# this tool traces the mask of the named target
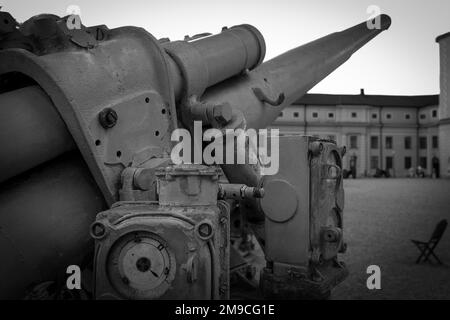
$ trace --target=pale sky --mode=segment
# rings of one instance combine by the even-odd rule
[[[66,10],[69,5],[78,5],[81,10],[81,20],[86,26],[104,24],[111,28],[129,25],[143,27],[157,38],[168,37],[172,40],[182,39],[186,35],[192,35],[205,32],[218,33],[222,27],[246,23],[251,24],[258,28],[265,38],[267,49],[266,60],[285,51],[333,32],[345,29],[366,20],[370,16],[366,11],[369,5],[378,5],[384,13],[390,15],[393,21],[390,29],[384,32],[359,51],[347,62],[310,91],[316,93],[358,94],[360,88],[365,88],[367,94],[395,94],[410,95],[433,94],[439,93],[439,57],[438,46],[435,40],[436,36],[450,31],[450,0],[295,0],[200,0],[196,1],[152,0],[123,0],[119,1],[93,0],[41,0],[37,1],[23,0],[0,0],[0,4],[4,11],[9,11],[20,23],[39,13],[52,13],[62,16],[66,14]]]

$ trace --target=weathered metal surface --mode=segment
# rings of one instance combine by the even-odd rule
[[[265,194],[264,188],[250,187],[246,185],[238,184],[231,184],[219,184],[219,188],[218,197],[221,199],[226,199],[241,200],[248,199],[263,198]]]
[[[0,95],[0,143],[1,147],[0,164],[0,183],[12,177],[45,162],[54,158],[62,153],[66,152],[75,148],[75,144],[64,123],[47,95],[38,86],[32,86],[5,93]]]
[[[0,187],[0,251],[3,257],[0,267],[0,299],[22,299],[30,285],[49,280],[63,280],[65,276],[65,270],[69,265],[76,264],[82,266],[91,259],[93,252],[93,243],[89,235],[89,226],[95,219],[96,213],[107,208],[102,195],[91,175],[81,156],[76,154],[70,154],[58,158],[34,169],[27,174],[16,177]]]
[[[227,298],[229,293],[228,273],[229,265],[229,206],[224,202],[217,203],[218,173],[217,168],[204,166],[186,165],[184,166],[172,166],[157,170],[159,202],[131,202],[115,204],[112,209],[98,215],[96,222],[92,225],[91,232],[96,241],[95,265],[96,279],[95,296],[99,299],[209,299]],[[99,234],[96,229],[104,230]]]
[[[21,49],[9,49],[0,51],[0,74],[15,72],[22,73],[33,79],[50,97],[69,130],[98,184],[109,204],[118,199],[118,186],[122,169],[133,162],[134,158],[145,152],[150,146],[158,146],[170,151],[170,132],[176,124],[176,115],[173,90],[164,53],[155,39],[143,29],[131,27],[109,30],[108,39],[101,42],[94,48],[87,50],[75,50],[52,53],[38,56]],[[103,128],[98,121],[98,114],[107,107],[114,109],[119,117],[116,127],[108,129]]]
[[[276,273],[271,269],[265,268],[261,276],[260,283],[260,287],[264,297],[270,299],[294,300],[309,299],[328,299],[331,294],[331,289],[344,280],[348,275],[348,271],[344,266],[333,261],[329,261],[328,263],[323,265],[312,273],[307,269],[290,265],[285,265],[281,264],[277,265],[277,269],[282,271]]]
[[[318,264],[323,260],[328,260],[336,257],[338,252],[344,248],[343,235],[343,211],[344,195],[341,150],[333,143],[328,143],[323,140],[318,140],[312,143],[316,150],[311,160],[311,179],[312,183],[310,188],[312,205],[310,214],[311,250],[314,254],[313,263]]]
[[[261,210],[265,216],[265,253],[267,261],[273,261],[301,266],[307,266],[309,258],[310,183],[310,171],[308,155],[309,138],[301,136],[280,136],[280,143],[280,161],[279,170],[276,175],[266,176],[261,180],[260,184],[266,191],[266,196],[259,201]]]
[[[162,205],[214,205],[217,203],[218,187],[218,181],[220,172],[217,167],[211,166],[194,165],[186,164],[187,165],[170,166],[156,170],[157,182],[157,190],[159,197],[159,203]]]
[[[342,227],[343,215],[342,209],[343,196],[341,151],[333,142],[310,137],[295,135],[282,135],[280,139],[280,153],[284,155],[280,160],[280,171],[275,175],[262,178],[261,183],[269,196],[260,200],[260,206],[266,217],[265,225],[264,250],[268,265],[263,272],[261,285],[264,294],[268,297],[295,299],[305,297],[326,297],[334,286],[345,278],[348,272],[344,265],[338,261],[338,252],[344,248]],[[296,159],[295,163],[290,159]]]

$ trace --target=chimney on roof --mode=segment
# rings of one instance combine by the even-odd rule
[[[360,95],[365,95],[365,93],[364,88],[361,88],[360,91]]]

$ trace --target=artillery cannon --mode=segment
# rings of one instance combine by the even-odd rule
[[[2,257],[0,298],[21,298],[29,288],[46,281],[63,282],[67,265],[80,265],[84,274],[93,272],[93,283],[84,283],[84,288],[98,299],[225,299],[229,297],[230,255],[236,254],[230,243],[230,229],[239,228],[232,222],[238,217],[251,227],[264,251],[267,265],[261,274],[261,290],[266,297],[323,297],[347,275],[347,269],[338,259],[338,253],[345,250],[342,222],[343,207],[342,162],[343,150],[330,141],[300,136],[279,136],[280,161],[278,174],[262,177],[252,165],[222,163],[221,167],[192,163],[174,165],[169,157],[173,144],[171,133],[180,126],[193,130],[195,121],[202,121],[203,128],[232,129],[256,129],[268,127],[284,107],[291,104],[348,59],[356,51],[390,25],[390,17],[381,15],[381,29],[368,29],[365,22],[301,46],[264,63],[265,42],[258,30],[248,24],[223,29],[220,34],[188,38],[183,41],[157,40],[142,28],[128,27],[109,29],[105,25],[72,29],[67,22],[70,17],[38,15],[19,25],[9,13],[0,12],[0,185],[0,253]]]

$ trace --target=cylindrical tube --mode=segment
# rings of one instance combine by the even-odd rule
[[[9,92],[0,95],[0,143],[1,147],[0,166],[0,183],[5,180],[47,161],[75,147],[74,142],[65,125],[51,101],[44,91],[37,86],[31,86]]]
[[[208,86],[213,85],[231,77],[247,69],[251,70],[258,66],[263,61],[265,54],[265,42],[263,37],[259,31],[254,27],[250,25],[239,25],[224,30],[219,34],[189,42],[199,53],[207,67],[209,79]]]
[[[27,288],[38,283],[57,279],[60,274],[64,275],[66,268],[73,264],[80,265],[85,256],[92,251],[92,244],[89,233],[89,226],[95,219],[96,214],[105,209],[105,201],[82,157],[78,154],[69,153],[34,169],[25,174],[15,178],[0,187],[0,251],[2,255],[0,266],[0,299],[22,299]]]
[[[224,28],[222,32],[218,34],[201,38],[191,41],[177,41],[164,43],[163,45],[169,57],[169,69],[174,85],[177,99],[181,98],[180,94],[192,94],[201,95],[205,89],[224,80],[241,73],[245,70],[250,70],[255,68],[263,61],[265,54],[265,44],[264,39],[260,32],[254,27],[250,25],[240,25],[229,28]],[[181,76],[183,80],[178,79]],[[176,65],[178,69],[173,67]]]

